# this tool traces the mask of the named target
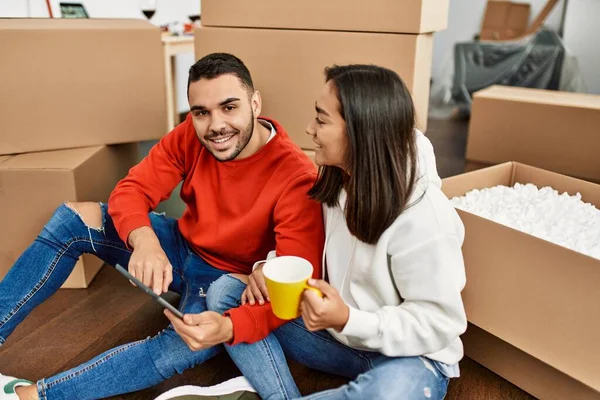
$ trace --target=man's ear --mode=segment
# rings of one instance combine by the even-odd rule
[[[262,110],[262,99],[259,91],[255,91],[252,96],[251,100],[251,104],[254,116],[257,117],[259,116]]]

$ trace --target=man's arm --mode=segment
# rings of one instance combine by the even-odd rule
[[[276,256],[297,256],[308,260],[313,266],[313,278],[320,279],[322,275],[322,261],[324,242],[325,237],[323,223],[322,205],[309,197],[308,192],[312,187],[316,179],[316,173],[308,173],[298,177],[290,182],[277,203],[274,213],[276,240]]]
[[[274,210],[276,241],[276,256],[292,255],[307,259],[313,266],[313,278],[319,279],[322,274],[322,259],[325,235],[323,224],[322,205],[308,196],[308,192],[313,185],[316,178],[316,174],[308,173],[292,180],[284,191]],[[273,313],[269,302],[262,305],[253,305],[245,304],[237,308],[230,310],[224,314],[230,318],[233,324],[233,341],[229,344],[246,343],[252,343],[263,339],[272,331],[288,321],[277,318]],[[255,272],[261,273],[259,268]]]
[[[142,161],[131,169],[126,177],[120,181],[110,195],[108,205],[109,213],[120,237],[125,243],[131,246],[129,236],[132,231],[143,226],[151,227],[148,213],[154,209],[162,201],[168,198],[173,190],[184,177],[184,157],[186,124],[181,124],[159,141]]]
[[[129,272],[148,286],[153,288],[155,293],[167,292],[172,279],[172,267],[151,226],[148,214],[153,209],[163,200],[169,197],[170,193],[182,179],[184,174],[184,160],[186,124],[181,124],[163,138],[150,151],[147,157],[130,170],[129,174],[119,182],[111,194],[108,204],[108,210],[118,234],[126,245],[133,250],[128,266]]]
[[[280,198],[274,210],[276,239],[276,252],[277,256],[292,255],[307,259],[313,266],[313,278],[320,278],[322,269],[321,263],[324,244],[324,231],[321,205],[314,200],[310,199],[307,193],[316,178],[316,174],[306,174],[292,180]],[[183,322],[166,310],[165,313],[188,346],[195,350],[212,346],[219,343],[234,345],[240,343],[253,343],[266,337],[271,332],[288,321],[277,318],[272,311],[270,302],[259,306],[247,304],[229,310],[222,315],[209,311],[193,315],[185,315]]]

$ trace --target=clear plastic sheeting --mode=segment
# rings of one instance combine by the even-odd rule
[[[482,41],[459,43],[455,45],[453,56],[445,61],[442,74],[433,81],[431,92],[431,104],[432,116],[457,108],[469,113],[474,92],[496,84],[503,85],[575,92],[587,92],[575,57],[566,50],[559,36],[554,32],[544,28],[534,34],[519,41]]]

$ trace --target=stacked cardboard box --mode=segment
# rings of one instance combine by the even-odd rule
[[[463,337],[466,355],[537,397],[544,399],[600,399],[600,361],[597,340],[600,335],[600,260],[585,255],[535,237],[465,211],[458,210],[466,230],[463,248],[467,277],[463,298],[470,326]],[[532,183],[539,187],[550,186],[559,191],[571,194],[581,193],[582,200],[600,208],[600,185],[513,162],[508,162],[443,180],[443,190],[449,198],[463,195],[473,189],[482,189],[500,185],[511,186],[517,183]]]
[[[323,69],[334,64],[377,64],[394,70],[403,78],[413,96],[417,112],[418,128],[426,130],[432,51],[432,33],[446,28],[449,0],[378,0],[367,2],[360,0],[297,1],[261,0],[252,1],[238,0],[224,2],[219,0],[202,0],[202,26],[195,29],[196,58],[215,52],[229,52],[239,57],[246,63],[263,98],[263,114],[278,119],[301,148],[312,151],[314,145],[310,137],[305,134],[306,127],[314,115],[314,102],[324,83]]]
[[[0,19],[0,76],[6,77],[0,82],[0,204],[2,227],[0,234],[0,279],[4,276],[24,249],[33,241],[51,216],[55,208],[65,201],[106,201],[114,186],[137,160],[137,145],[127,144],[162,137],[166,123],[164,91],[164,67],[159,28],[140,20]],[[84,256],[63,287],[87,287],[103,263],[93,256]]]
[[[503,86],[493,86],[475,93],[468,136],[466,157],[474,170],[479,165],[488,165],[511,161],[517,161],[571,176],[600,183],[600,136],[597,128],[600,124],[600,96],[595,95]]]

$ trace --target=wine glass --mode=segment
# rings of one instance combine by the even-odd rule
[[[156,0],[144,0],[142,3],[142,9],[141,7],[142,12],[149,22],[151,20],[154,15],[156,11]]]

